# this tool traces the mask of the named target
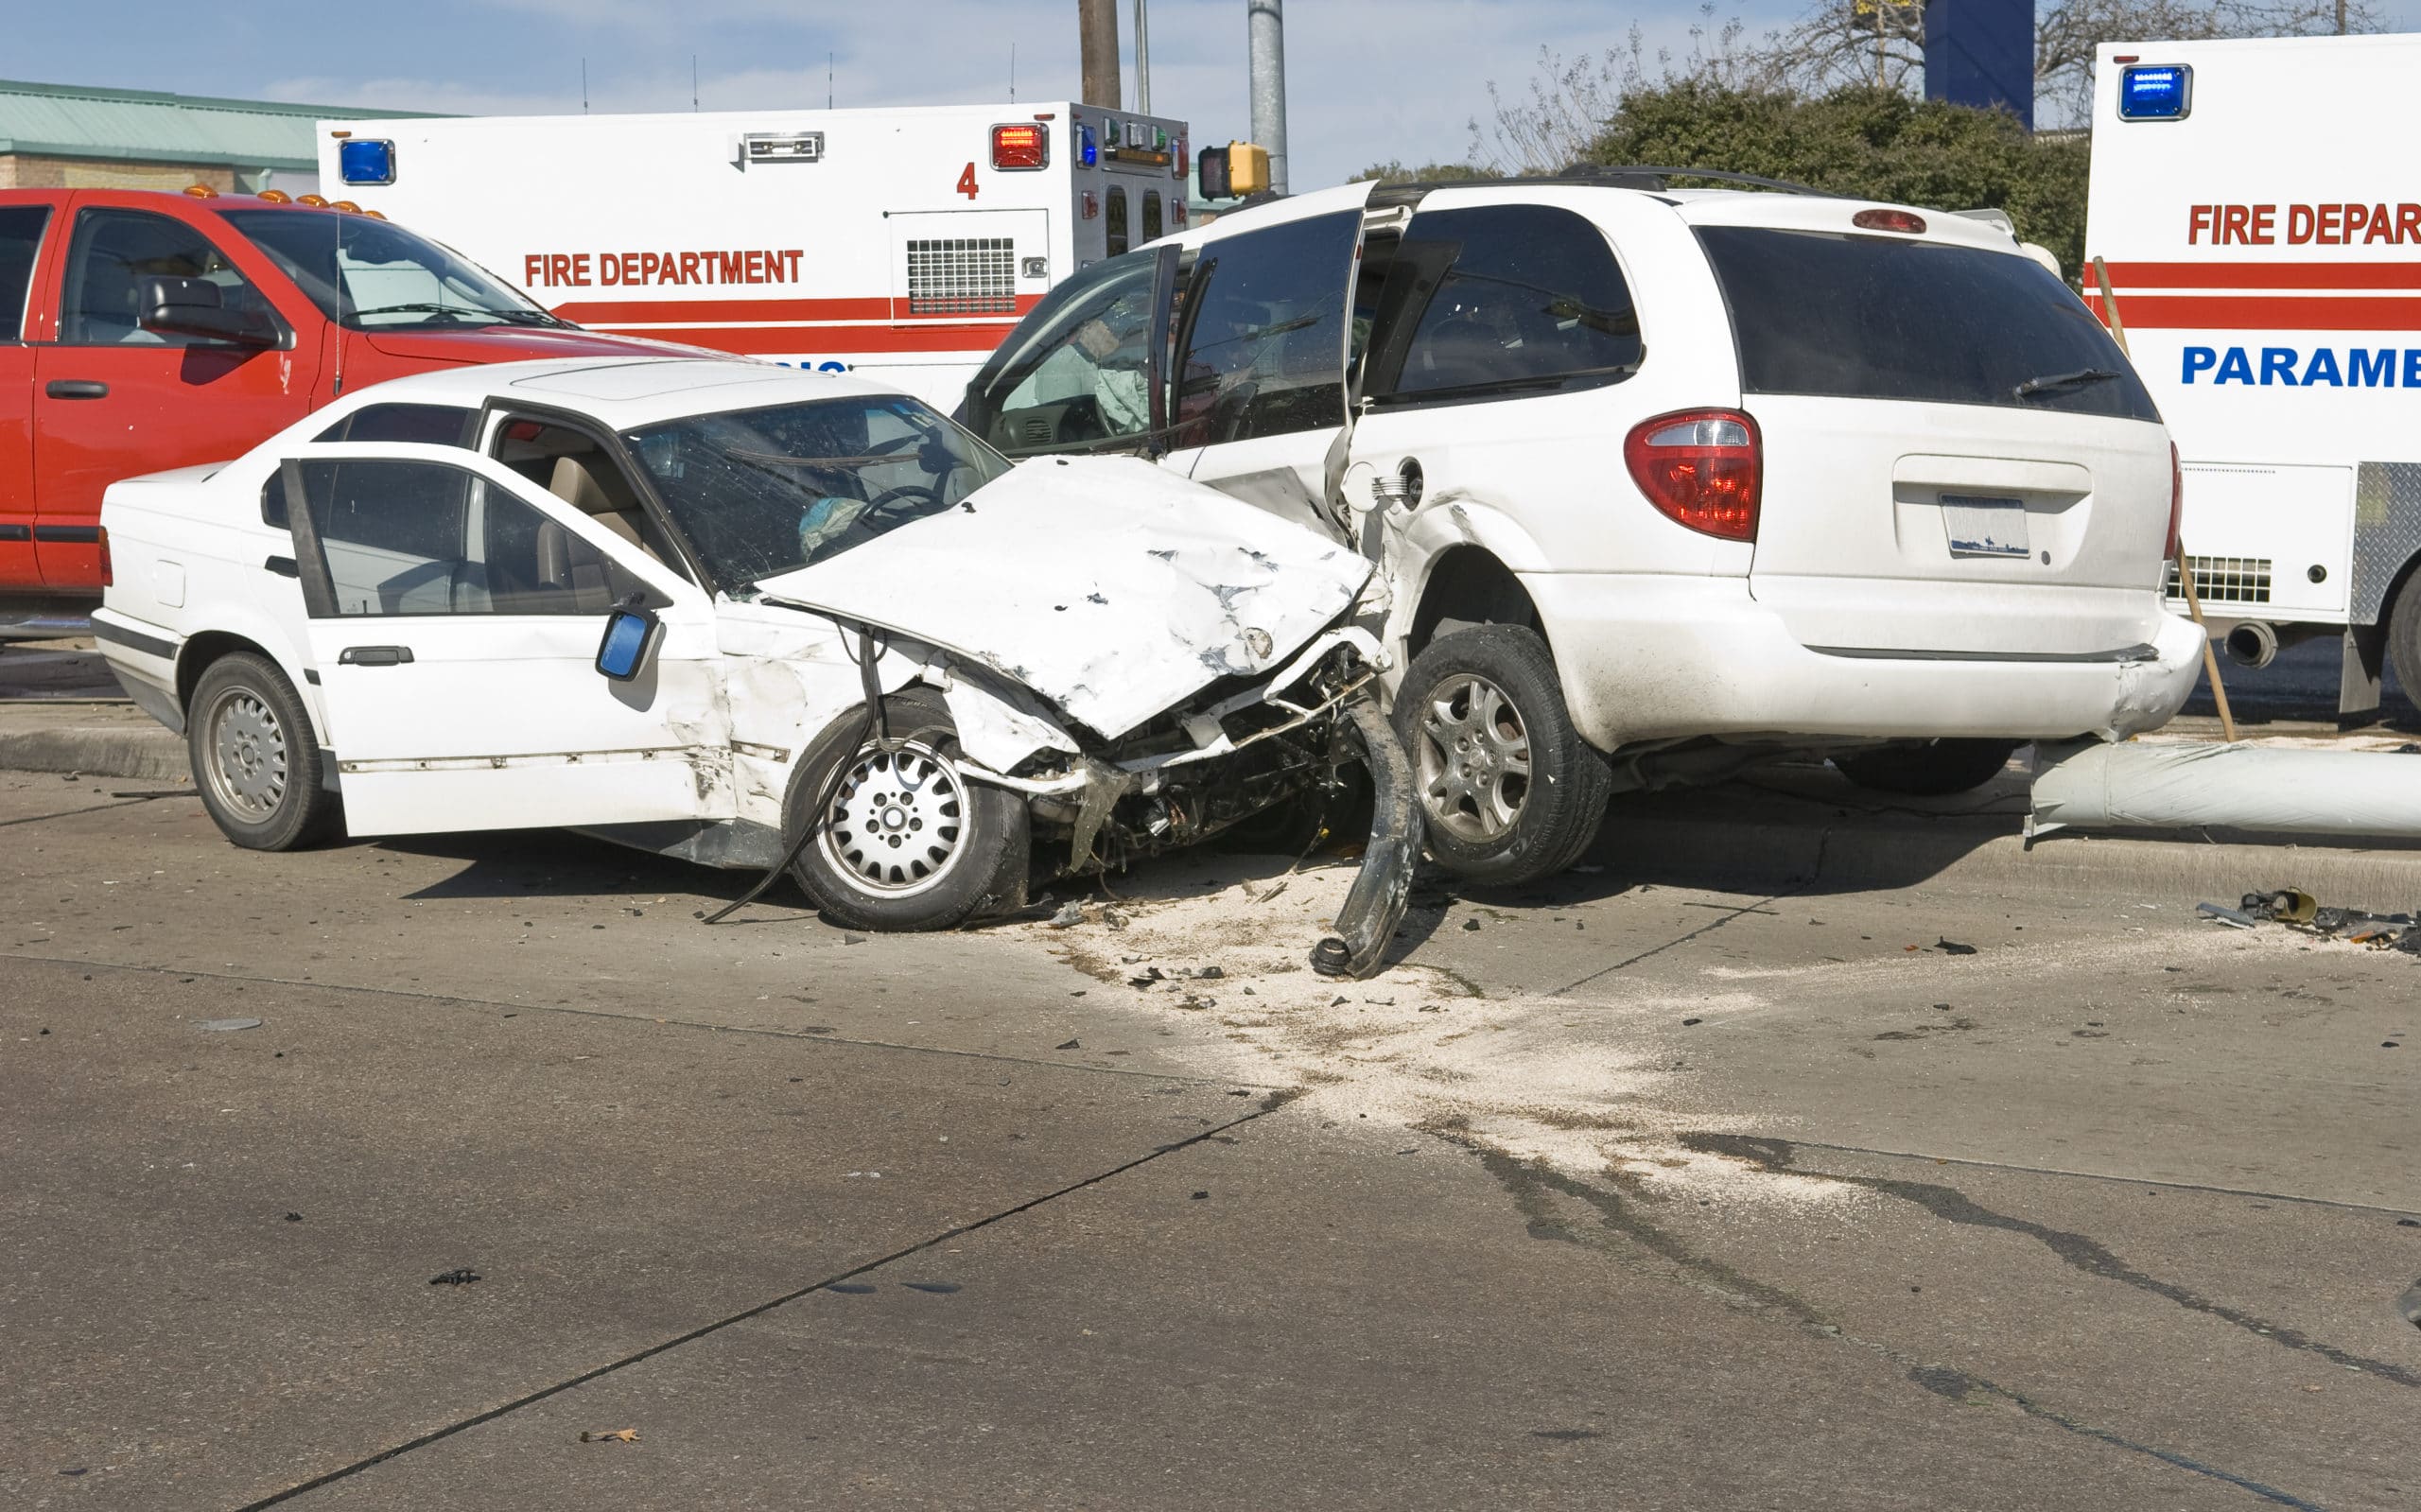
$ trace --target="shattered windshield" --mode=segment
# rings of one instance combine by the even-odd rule
[[[1007,460],[922,403],[904,396],[880,395],[818,401],[691,417],[629,432],[625,439],[645,468],[672,517],[706,563],[717,583],[728,589],[829,559],[917,519],[960,506],[967,496],[1009,469]]]
[[[357,329],[433,328],[506,325],[562,325],[560,322],[486,270],[424,237],[381,220],[338,212],[305,213],[287,210],[235,210],[224,217],[255,244],[305,292],[328,319]]]

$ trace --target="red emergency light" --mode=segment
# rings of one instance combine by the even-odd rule
[[[1048,165],[1048,130],[1040,124],[1016,123],[996,125],[991,130],[991,165],[995,170],[1009,171],[1039,170]]]

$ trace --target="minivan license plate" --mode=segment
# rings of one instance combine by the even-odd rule
[[[1950,553],[1955,557],[2027,557],[2029,553],[2026,513],[2022,500],[2017,498],[1943,494],[1941,500]]]

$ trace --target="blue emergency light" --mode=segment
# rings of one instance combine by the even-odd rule
[[[386,139],[346,139],[340,144],[339,166],[340,181],[349,185],[387,185],[395,182],[395,158],[393,143]]]
[[[1079,157],[1082,165],[1089,167],[1096,165],[1098,157],[1098,146],[1092,128],[1078,121],[1076,125],[1079,138]]]
[[[2119,83],[2118,116],[2122,121],[2170,121],[2185,119],[2191,113],[2192,71],[2190,65],[2136,65],[2123,67]]]

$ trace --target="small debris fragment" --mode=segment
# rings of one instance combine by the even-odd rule
[[[1195,1190],[1191,1195],[1191,1200],[1207,1200],[1210,1194],[1208,1190]]]
[[[933,1295],[953,1295],[962,1289],[958,1283],[941,1281],[906,1281],[901,1284],[908,1289]]]
[[[1936,948],[1946,954],[1956,956],[1967,956],[1978,953],[1977,947],[1971,945],[1949,941],[1945,938],[1938,937]]]
[[[867,936],[861,934],[850,932],[845,934],[845,945],[853,946],[867,943]]]
[[[304,1215],[298,1211],[289,1210],[284,1214],[284,1221],[290,1223],[299,1223],[304,1221]]]
[[[217,1033],[238,1032],[260,1027],[262,1020],[256,1017],[233,1017],[201,1020],[199,1027],[204,1031]]]
[[[1066,929],[1084,924],[1087,916],[1080,902],[1071,901],[1056,912],[1047,922],[1049,927],[1054,929]]]
[[[1348,1002],[1348,999],[1341,995],[1332,998],[1330,1007],[1342,1006]]]
[[[2396,1219],[2396,1226],[2416,1227],[2421,1227],[2421,1219],[2408,1217]]]
[[[1129,979],[1129,985],[1139,989],[1146,989],[1167,979],[1160,968],[1155,965],[1146,967],[1144,971]]]
[[[1193,974],[1197,980],[1216,980],[1224,978],[1225,973],[1222,967],[1214,965],[1198,968]]]
[[[2202,902],[2197,905],[2197,914],[2210,918],[2226,927],[2239,929],[2252,929],[2257,921],[2252,916],[2238,910],[2213,902]]]
[[[583,1443],[637,1443],[639,1439],[639,1431],[634,1428],[611,1431],[582,1431],[578,1440]]]
[[[432,1285],[462,1286],[477,1282],[482,1279],[481,1276],[466,1267],[443,1272],[431,1277],[428,1284]]]
[[[1071,1051],[1080,1049],[1080,1040],[1072,1038],[1054,1048],[1059,1051]]]
[[[1188,994],[1177,1003],[1179,1008],[1189,1010],[1198,1010],[1215,1008],[1217,999],[1206,996]]]
[[[1112,930],[1123,930],[1128,927],[1129,917],[1116,910],[1105,909],[1102,914],[1103,922]]]
[[[1701,1017],[1684,1017],[1681,1023],[1683,1027],[1697,1026],[1704,1021]]]

